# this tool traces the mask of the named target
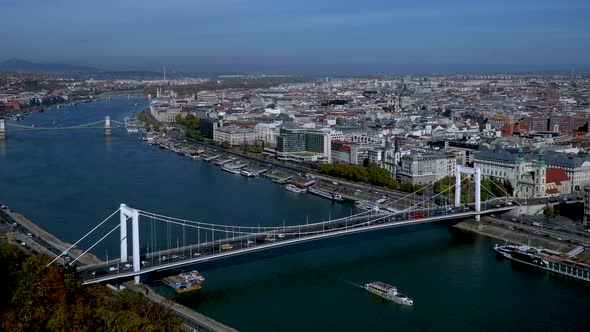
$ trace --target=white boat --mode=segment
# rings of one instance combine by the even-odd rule
[[[344,198],[339,194],[330,192],[316,188],[313,187],[309,187],[308,190],[311,193],[336,201],[344,201]]]
[[[357,208],[369,211],[379,211],[379,205],[377,202],[369,201],[358,201],[354,204]]]
[[[224,165],[224,166],[221,167],[223,170],[234,174],[240,174],[240,170],[238,169],[233,168],[229,167],[228,167]]]
[[[381,297],[386,299],[391,300],[397,303],[405,305],[413,305],[413,300],[406,295],[398,292],[396,287],[379,281],[369,283],[365,284],[364,288],[368,291]]]
[[[307,191],[306,188],[300,188],[294,185],[290,184],[289,184],[285,186],[285,189],[292,192],[298,193],[302,193]]]
[[[241,175],[243,175],[247,177],[255,177],[256,175],[255,173],[249,170],[242,170],[241,173]]]

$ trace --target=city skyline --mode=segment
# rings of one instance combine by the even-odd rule
[[[586,55],[590,49],[589,23],[585,16],[590,5],[582,1],[555,2],[541,1],[472,3],[459,1],[434,2],[368,1],[361,5],[352,1],[340,1],[337,6],[327,1],[300,1],[296,3],[278,3],[262,0],[199,1],[195,2],[181,0],[164,2],[108,1],[93,4],[62,0],[51,4],[40,1],[13,1],[0,5],[4,12],[10,13],[0,34],[8,46],[0,56],[0,61],[15,58],[37,62],[60,63],[91,66],[106,70],[159,70],[165,65],[171,70],[186,71],[221,70],[234,71],[319,71],[331,68],[333,72],[355,71],[359,72],[400,71],[409,66],[415,71],[505,71],[512,68],[516,71],[531,70],[568,70],[574,67],[579,71],[586,71],[590,65]]]

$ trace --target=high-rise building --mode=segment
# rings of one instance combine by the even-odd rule
[[[305,134],[305,130],[301,129],[281,129],[279,134],[276,139],[277,143],[276,150],[280,152],[298,152],[305,151],[306,147]]]
[[[321,156],[323,160],[330,161],[331,155],[331,136],[329,131],[303,129],[299,128],[295,129],[285,129],[284,127],[276,138],[276,151],[284,157],[289,153],[298,153],[307,152],[312,154]]]

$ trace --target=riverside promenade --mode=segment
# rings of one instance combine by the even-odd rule
[[[225,325],[175,302],[158,294],[147,285],[143,284],[137,284],[133,281],[129,281],[122,284],[127,289],[141,293],[155,303],[159,304],[169,309],[184,321],[183,327],[186,331],[203,332],[237,332],[238,330]]]

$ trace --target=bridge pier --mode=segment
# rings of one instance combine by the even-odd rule
[[[110,116],[106,116],[105,121],[105,136],[110,136],[111,134],[111,125]]]
[[[3,141],[7,139],[7,134],[5,121],[4,119],[0,119],[0,141]]]
[[[120,243],[121,253],[120,262],[125,264],[128,260],[127,247],[127,219],[132,218],[132,239],[133,261],[133,272],[140,272],[140,251],[139,228],[139,214],[138,210],[127,207],[125,204],[121,204],[119,209],[120,213]],[[136,284],[140,284],[140,278],[137,274],[134,279]]]
[[[457,165],[455,175],[456,179],[455,188],[455,207],[461,207],[461,174],[466,173],[475,176],[475,211],[480,213],[481,209],[481,171],[479,168],[475,168],[465,167],[461,165]],[[479,214],[475,218],[477,222],[481,219]]]

